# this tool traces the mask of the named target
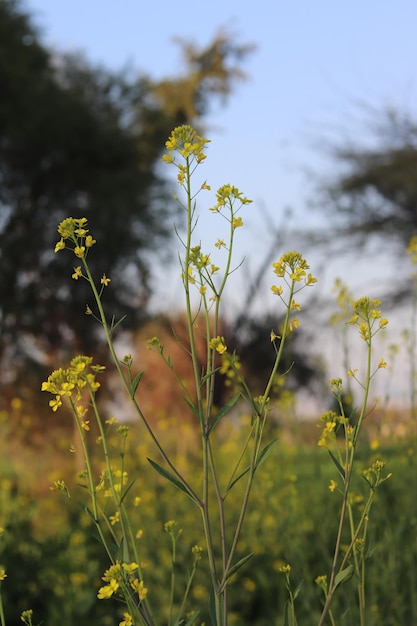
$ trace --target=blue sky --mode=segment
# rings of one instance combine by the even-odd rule
[[[208,120],[211,143],[205,174],[214,189],[226,182],[232,182],[256,202],[252,208],[251,241],[265,236],[265,219],[256,211],[260,204],[266,207],[278,226],[284,222],[284,209],[290,206],[294,212],[293,224],[317,223],[318,215],[307,208],[314,180],[309,170],[322,172],[329,167],[319,147],[324,138],[336,137],[345,133],[353,137],[361,133],[358,101],[377,106],[384,105],[410,109],[414,106],[417,90],[415,74],[417,7],[415,0],[353,0],[343,2],[331,0],[267,1],[250,2],[213,0],[209,3],[193,2],[140,2],[136,0],[26,0],[26,6],[33,13],[47,43],[60,50],[82,50],[91,61],[117,69],[127,63],[155,78],[174,75],[181,70],[179,52],[172,39],[176,36],[203,44],[208,42],[219,28],[225,27],[243,42],[253,42],[258,48],[245,65],[249,80],[239,85],[226,108],[216,107]]]
[[[254,43],[257,48],[245,65],[249,80],[239,85],[226,108],[215,107],[207,120],[212,141],[203,175],[214,189],[226,182],[231,182],[255,202],[248,210],[246,231],[242,236],[238,253],[248,258],[238,291],[260,260],[271,240],[264,210],[270,215],[275,228],[286,228],[285,208],[292,208],[291,226],[326,226],[321,217],[309,208],[309,200],[314,199],[315,172],[329,174],[332,164],[325,160],[321,145],[328,139],[346,136],[355,140],[363,137],[361,102],[377,107],[390,106],[412,111],[416,103],[417,3],[413,0],[317,0],[241,2],[236,0],[203,2],[141,2],[134,0],[26,0],[25,6],[33,14],[47,44],[60,51],[80,50],[93,62],[117,69],[127,64],[154,78],[174,75],[181,71],[180,56],[172,38],[190,39],[199,44],[207,44],[219,28],[226,28],[242,42]],[[346,282],[361,289],[359,296],[384,272],[382,256],[377,263],[354,267],[334,258],[325,266],[320,259],[309,259],[322,287],[328,290],[334,277],[342,273]],[[200,220],[200,231],[215,241],[219,235],[207,211]],[[174,286],[168,302],[171,307],[179,293]],[[284,237],[284,249],[293,248],[293,242]],[[283,253],[277,249],[277,259]]]

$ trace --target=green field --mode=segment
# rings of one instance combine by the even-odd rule
[[[0,525],[3,529],[0,562],[9,574],[1,585],[7,626],[19,625],[21,611],[30,608],[34,610],[34,624],[70,626],[103,626],[119,623],[123,609],[113,600],[98,601],[96,595],[108,562],[101,546],[94,538],[94,529],[83,507],[84,490],[77,484],[77,456],[68,452],[70,434],[51,431],[44,442],[31,447],[11,431],[7,416],[3,415],[2,424]],[[230,589],[231,625],[281,625],[287,594],[281,566],[290,562],[293,585],[303,583],[296,602],[298,624],[308,626],[318,623],[321,605],[320,591],[314,581],[317,576],[329,573],[341,496],[329,490],[329,481],[338,477],[326,450],[315,445],[318,433],[314,423],[300,426],[290,439],[304,440],[304,444],[290,444],[285,432],[277,428],[278,445],[259,471],[238,555],[255,552],[254,558],[236,574]],[[387,472],[394,474],[379,489],[371,512],[366,549],[371,553],[366,566],[367,626],[400,626],[417,624],[417,466],[415,440],[409,439],[382,444],[374,451],[365,443],[359,450],[354,482],[355,512],[360,513],[366,486],[360,472],[377,458],[385,460]],[[179,592],[183,587],[192,545],[204,542],[198,512],[189,499],[156,474],[145,459],[154,453],[143,443],[140,428],[133,427],[130,434],[128,473],[137,478],[128,495],[133,522],[137,529],[150,603],[162,617],[168,604],[170,547],[163,523],[174,518],[183,531],[178,542],[177,560]],[[354,626],[358,623],[355,578],[338,588],[333,609],[339,625]],[[200,623],[207,623],[207,565],[203,556],[189,602],[189,608],[201,610]],[[229,427],[220,434],[219,457],[226,468],[233,456],[239,437],[238,427]],[[191,437],[177,456],[187,475],[198,477],[200,469]],[[53,481],[65,477],[71,499],[49,490]],[[140,506],[133,506],[134,499],[139,497]],[[173,453],[178,443],[172,436]]]

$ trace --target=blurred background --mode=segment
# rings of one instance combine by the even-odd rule
[[[174,226],[181,234],[185,219],[172,196],[176,191],[175,172],[161,161],[165,141],[174,127],[188,122],[211,140],[206,161],[197,174],[212,190],[198,197],[200,216],[195,235],[210,254],[222,233],[222,225],[208,209],[215,203],[215,189],[229,182],[254,201],[241,212],[245,225],[237,234],[236,265],[244,258],[243,268],[231,277],[230,290],[224,301],[223,320],[227,344],[239,352],[246,375],[256,390],[274,358],[269,339],[271,328],[278,330],[282,312],[269,290],[274,281],[271,265],[287,250],[298,249],[306,257],[319,284],[301,294],[301,327],[290,343],[285,361],[290,371],[276,397],[278,428],[300,428],[311,445],[318,414],[333,405],[326,381],[361,363],[361,346],[356,337],[345,339],[348,300],[367,295],[382,301],[383,314],[391,320],[375,352],[375,363],[384,356],[389,366],[374,379],[370,438],[378,447],[387,415],[391,418],[384,438],[408,436],[415,413],[415,282],[412,259],[406,251],[411,237],[417,234],[417,133],[415,60],[417,7],[412,0],[336,3],[327,1],[286,3],[257,2],[165,3],[33,0],[0,0],[0,405],[3,436],[5,508],[10,508],[14,492],[32,494],[21,473],[28,463],[37,463],[48,432],[52,446],[45,457],[60,458],[71,435],[71,426],[57,423],[39,389],[52,369],[65,365],[74,354],[94,354],[98,361],[106,361],[103,338],[84,311],[90,297],[86,283],[71,280],[72,266],[67,254],[54,255],[58,222],[68,216],[86,216],[97,244],[90,259],[96,277],[105,273],[113,279],[105,294],[106,311],[117,318],[127,315],[117,341],[133,353],[139,368],[152,368],[143,392],[152,412],[164,421],[181,414],[174,391],[154,392],[162,375],[144,350],[147,337],[162,334],[175,352],[172,330],[184,334],[182,291]],[[110,413],[119,402],[110,374],[103,404]],[[40,465],[37,487],[43,496],[54,470]],[[355,390],[349,388],[351,406],[355,406]]]

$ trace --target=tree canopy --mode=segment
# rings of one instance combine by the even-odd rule
[[[89,352],[97,340],[82,313],[89,298],[86,285],[65,279],[70,273],[66,256],[53,253],[57,224],[67,216],[88,217],[97,243],[90,263],[98,278],[104,273],[113,277],[112,289],[106,292],[106,302],[116,317],[127,313],[130,324],[135,325],[144,313],[150,292],[150,274],[152,261],[167,249],[176,204],[172,202],[169,183],[161,176],[158,164],[165,140],[174,126],[185,123],[200,124],[215,97],[227,98],[242,74],[240,66],[251,46],[239,45],[225,34],[218,34],[206,48],[200,49],[186,41],[181,43],[184,59],[184,72],[178,76],[157,82],[129,71],[111,72],[104,68],[92,66],[85,58],[47,50],[32,20],[17,0],[1,0],[0,5],[0,82],[2,89],[0,106],[0,355],[3,376],[27,358],[41,359],[58,345]]]
[[[411,236],[417,233],[417,120],[407,113],[385,109],[372,113],[372,121],[366,126],[365,140],[356,139],[348,144],[339,141],[331,150],[331,155],[341,167],[339,174],[326,186],[326,207],[332,214],[341,235],[346,235],[358,244],[363,245],[372,237],[378,236],[388,242],[392,249],[400,247],[404,250]]]

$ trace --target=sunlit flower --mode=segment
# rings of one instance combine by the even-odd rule
[[[111,579],[108,585],[106,585],[100,588],[97,594],[98,599],[109,599],[117,590],[119,588],[119,584],[115,579]]]

